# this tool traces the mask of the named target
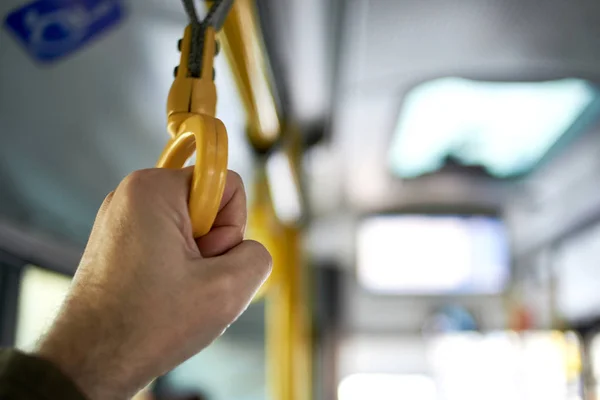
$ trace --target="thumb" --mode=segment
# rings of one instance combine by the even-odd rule
[[[218,264],[217,268],[222,272],[231,276],[243,285],[248,286],[248,289],[254,288],[254,290],[258,290],[268,277],[272,268],[272,257],[266,248],[259,242],[252,240],[245,240],[226,253],[213,259]]]
[[[272,265],[272,259],[270,254],[264,246],[256,241],[246,240],[233,248],[223,255],[203,260],[214,278],[219,282],[217,293],[224,298],[220,308],[221,314],[227,324],[237,319],[242,312],[246,309],[270,273]]]
[[[201,260],[203,261],[213,277],[213,282],[218,282],[214,299],[221,298],[218,309],[219,318],[225,327],[237,319],[247,308],[258,291],[270,274],[272,263],[271,255],[263,245],[255,241],[247,240],[220,256]]]

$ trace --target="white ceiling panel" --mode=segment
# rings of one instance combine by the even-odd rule
[[[564,1],[560,0],[534,1],[465,0],[460,2],[405,0],[354,0],[349,7],[345,39],[342,49],[345,57],[343,78],[347,85],[369,91],[376,90],[387,91],[440,75],[495,75],[518,78],[527,75],[549,74],[562,72],[599,75],[600,48],[596,45],[600,36],[600,3],[593,0]]]

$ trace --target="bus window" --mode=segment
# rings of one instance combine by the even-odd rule
[[[66,295],[71,279],[64,275],[46,270],[35,266],[26,266],[21,282],[18,307],[16,342],[16,346],[23,350],[31,350],[40,336],[47,328],[56,315],[58,309]]]

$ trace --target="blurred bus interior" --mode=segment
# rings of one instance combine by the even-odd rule
[[[397,399],[432,400],[504,399],[591,400],[600,396],[600,183],[600,33],[600,3],[593,0],[562,1],[466,0],[460,2],[403,0],[235,0],[245,6],[257,25],[256,51],[265,68],[266,92],[250,110],[241,92],[234,40],[216,60],[216,81],[219,93],[218,114],[229,131],[229,168],[239,172],[247,185],[251,217],[248,235],[266,239],[275,259],[273,282],[218,342],[156,382],[140,398],[170,399],[196,392],[215,400]],[[53,317],[64,296],[102,199],[131,171],[153,166],[167,138],[164,108],[178,56],[177,42],[187,21],[179,0],[72,0],[71,4],[109,3],[123,8],[121,22],[72,54],[50,63],[37,62],[5,23],[0,32],[0,345],[30,349]],[[248,138],[251,113],[262,113],[262,128],[277,130],[280,139],[262,147]],[[26,1],[2,0],[2,20]]]

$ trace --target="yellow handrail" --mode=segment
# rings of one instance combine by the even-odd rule
[[[275,98],[269,79],[267,58],[265,54],[263,42],[258,25],[258,19],[255,5],[253,0],[236,0],[228,15],[219,37],[224,47],[239,89],[248,117],[248,131],[249,137],[254,147],[263,150],[270,148],[277,140],[281,132],[281,127]]]

